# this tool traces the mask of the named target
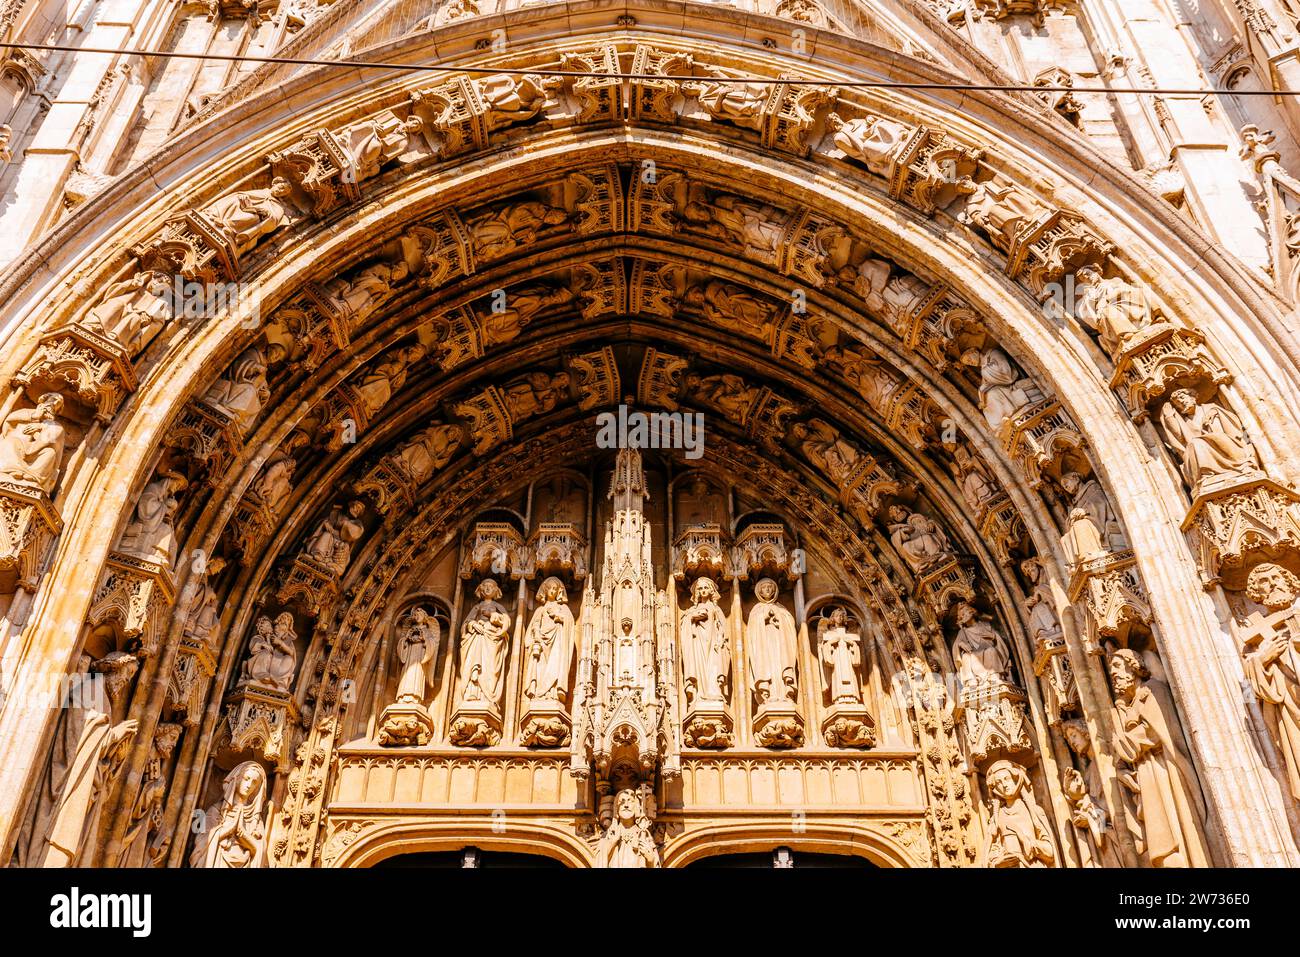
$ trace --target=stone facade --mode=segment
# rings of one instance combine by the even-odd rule
[[[0,541],[0,838],[6,860],[24,866],[356,867],[411,853],[512,851],[583,867],[676,867],[725,853],[850,853],[882,867],[1148,867],[1300,865],[1300,466],[1300,347],[1295,330],[1300,104],[1248,91],[1297,88],[1298,10],[1285,0],[1201,4],[1192,23],[1122,0],[786,0],[598,5],[501,0],[83,4],[73,22],[46,0],[19,0],[0,9],[0,36],[25,42],[321,60],[319,65],[11,50],[0,57],[1,350]],[[438,70],[359,70],[329,60],[437,63]]]

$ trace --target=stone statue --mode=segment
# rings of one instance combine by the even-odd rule
[[[245,350],[233,364],[228,377],[224,375],[209,388],[204,397],[205,401],[234,421],[241,435],[245,435],[254,425],[261,410],[271,396],[266,376],[267,368],[262,352],[254,347]]]
[[[1092,753],[1092,744],[1086,725],[1080,719],[1069,719],[1061,723],[1062,732],[1071,751],[1075,754],[1083,769],[1068,768],[1063,772],[1062,789],[1071,806],[1071,821],[1077,832],[1082,866],[1087,867],[1113,867],[1122,866],[1116,852],[1109,816],[1105,808],[1102,780]]]
[[[460,672],[462,684],[459,699],[463,703],[484,702],[494,707],[498,706],[504,681],[504,663],[509,642],[510,618],[504,606],[500,604],[501,590],[493,579],[485,579],[476,589],[475,594],[479,601],[470,609],[462,626]]]
[[[892,158],[899,146],[911,136],[913,129],[902,123],[876,116],[844,120],[836,113],[832,112],[827,117],[827,124],[834,133],[834,144],[848,156],[863,162],[871,172],[886,178],[890,172]]]
[[[822,419],[812,419],[806,422],[796,423],[791,430],[791,435],[799,444],[806,458],[841,489],[851,476],[860,459],[860,454],[855,447],[843,439],[833,427]]]
[[[418,116],[412,115],[403,120],[390,113],[369,119],[344,130],[342,134],[348,148],[357,180],[363,180],[375,176],[383,165],[405,153],[412,136],[416,136],[423,130],[423,123]]]
[[[624,788],[611,798],[602,798],[603,817],[608,819],[597,849],[598,866],[609,868],[658,868],[660,864],[659,852],[651,833],[655,812],[655,799],[650,785],[644,783],[635,788]]]
[[[308,440],[303,432],[293,432],[284,445],[276,450],[267,461],[265,468],[252,485],[252,490],[273,513],[278,515],[281,508],[292,492],[292,480],[297,464],[294,454],[297,448]]]
[[[1008,356],[1000,349],[993,347],[980,351],[975,349],[967,350],[961,357],[962,364],[980,368],[979,404],[990,427],[996,432],[1000,432],[1004,423],[1031,403],[1036,389],[1031,380],[1021,375]]]
[[[498,311],[494,308],[485,314],[478,315],[482,335],[481,346],[485,349],[513,341],[532,321],[539,312],[549,307],[570,302],[575,298],[573,291],[565,288],[546,284],[535,284],[512,290],[506,295],[503,308]]]
[[[202,212],[216,224],[234,246],[237,254],[242,255],[255,247],[262,238],[288,223],[291,218],[291,208],[287,202],[292,193],[292,187],[287,179],[278,176],[273,178],[270,188],[241,191],[223,197],[206,206]]]
[[[1267,609],[1267,616],[1255,612],[1245,623],[1243,652],[1246,675],[1255,693],[1263,704],[1274,739],[1283,757],[1291,796],[1300,802],[1300,608],[1296,605],[1300,596],[1300,577],[1280,565],[1266,562],[1255,567],[1248,576],[1246,591],[1249,598]]]
[[[396,630],[396,656],[402,667],[395,700],[400,703],[422,705],[428,682],[427,668],[436,655],[440,639],[440,627],[436,619],[424,608],[417,605],[411,608],[400,621]]]
[[[834,607],[828,617],[823,617],[818,623],[818,656],[823,672],[823,687],[827,700],[832,704],[862,704],[862,693],[859,675],[862,659],[861,640],[858,634],[849,630],[847,611],[841,607]]]
[[[1137,836],[1138,850],[1152,867],[1209,867],[1209,857],[1203,834],[1206,813],[1204,800],[1178,725],[1172,696],[1162,681],[1150,680],[1152,674],[1135,651],[1121,648],[1110,656],[1111,683],[1115,698],[1117,730],[1114,740],[1116,755],[1130,770],[1120,779],[1134,795],[1136,805],[1134,819],[1142,825]]]
[[[984,775],[992,797],[989,835],[985,861],[988,867],[1005,868],[1049,867],[1055,865],[1056,855],[1049,825],[1045,814],[1035,801],[1027,772],[1018,763],[1003,759],[994,762]]]
[[[964,211],[959,217],[959,221],[975,226],[985,231],[994,245],[1005,252],[1021,229],[1039,219],[1049,212],[1048,208],[1013,184],[999,184],[995,180],[977,184]]]
[[[689,702],[697,704],[706,702],[725,703],[729,700],[729,685],[731,662],[731,650],[726,631],[726,622],[718,604],[719,594],[713,581],[705,576],[694,581],[691,589],[692,605],[681,614],[679,624],[679,643],[683,660],[684,684]]]
[[[703,404],[715,409],[737,424],[744,424],[759,393],[759,388],[750,386],[739,376],[729,373],[700,377],[692,373],[687,376],[685,391]]]
[[[122,849],[116,866],[136,868],[161,866],[170,844],[170,834],[164,830],[163,804],[167,785],[165,766],[177,743],[182,727],[176,724],[160,723],[155,728],[149,760],[145,770],[140,789],[132,806],[128,826],[122,840]]]
[[[417,344],[394,349],[385,354],[371,366],[362,372],[353,388],[368,419],[375,416],[404,385],[410,366],[425,356],[425,348]]]
[[[416,485],[422,484],[449,461],[461,444],[463,433],[462,427],[458,425],[436,424],[420,432],[400,448],[394,455],[394,459]]]
[[[714,279],[704,284],[691,287],[684,296],[685,302],[701,309],[708,320],[719,327],[739,334],[765,339],[771,327],[775,306],[772,302],[753,294],[741,286]]]
[[[554,86],[554,80],[534,74],[516,75],[502,74],[487,77],[477,83],[478,94],[487,110],[483,118],[490,132],[513,123],[525,121],[537,115],[544,107],[550,91]]]
[[[1156,322],[1157,310],[1146,291],[1118,277],[1106,279],[1097,267],[1089,264],[1079,268],[1075,274],[1076,291],[1075,314],[1087,328],[1097,333],[1103,349],[1114,359],[1127,348],[1132,339]]]
[[[963,692],[972,691],[983,685],[995,684],[1009,680],[1010,654],[1006,641],[987,619],[981,616],[973,605],[967,602],[959,602],[955,614],[958,631],[952,647],[952,654],[958,666],[958,673]]]
[[[750,612],[745,632],[751,679],[751,688],[756,706],[760,707],[769,702],[796,702],[798,698],[798,664],[797,631],[793,615],[777,601],[779,590],[777,583],[770,578],[762,578],[756,584],[754,590],[757,601]]]
[[[144,487],[136,503],[132,518],[124,530],[119,545],[119,551],[171,568],[176,545],[173,519],[181,504],[175,494],[189,486],[184,475],[168,470],[160,470],[155,478]]]
[[[289,612],[282,612],[273,623],[267,615],[258,619],[240,677],[240,682],[288,693],[291,687],[297,663],[296,638],[293,617]]]
[[[534,613],[526,631],[523,645],[525,657],[524,672],[524,696],[533,701],[554,701],[563,703],[568,699],[570,670],[575,646],[575,621],[567,603],[568,597],[563,583],[557,577],[547,577],[538,589],[537,598],[541,603]]]
[[[517,423],[533,416],[552,411],[560,401],[569,395],[570,376],[566,371],[553,374],[534,372],[506,384],[502,389],[506,405],[512,420]]]
[[[1070,499],[1067,531],[1062,541],[1070,564],[1074,565],[1110,552],[1118,551],[1128,547],[1126,538],[1106,494],[1098,482],[1093,478],[1085,479],[1077,472],[1066,472],[1060,479],[1061,486]]]
[[[935,522],[918,512],[911,512],[905,507],[895,504],[889,508],[890,541],[914,572],[920,572],[952,556],[951,545],[942,529]]]
[[[1025,605],[1029,612],[1030,636],[1035,643],[1060,635],[1062,630],[1055,609],[1055,598],[1050,582],[1045,579],[1042,561],[1038,558],[1030,558],[1023,561],[1020,566],[1022,572],[1029,581],[1031,587]]]
[[[109,286],[100,300],[87,314],[82,322],[89,329],[114,341],[133,358],[137,357],[161,329],[175,317],[174,285],[170,276],[156,270],[145,270]]]
[[[999,487],[989,475],[986,467],[982,461],[966,442],[959,442],[953,449],[955,478],[964,498],[972,509],[978,511],[1000,493]]]
[[[529,200],[505,205],[471,220],[467,225],[475,255],[479,261],[494,260],[508,255],[535,242],[543,232],[569,224],[569,213],[564,209],[548,206],[541,202]]]
[[[57,417],[63,408],[64,400],[59,393],[50,392],[42,395],[34,409],[15,409],[8,414],[0,425],[0,479],[22,485],[38,488],[48,496],[57,482],[65,446],[65,429]]]
[[[256,761],[245,761],[231,770],[222,783],[222,798],[207,809],[202,829],[197,836],[189,861],[191,867],[220,868],[258,868],[266,865],[266,807],[268,786],[266,771]]]
[[[702,229],[705,233],[743,248],[746,253],[759,257],[764,261],[773,261],[780,250],[784,234],[783,217],[779,210],[765,204],[756,203],[731,194],[719,194],[711,205],[695,201],[688,203],[683,212],[684,218]]]
[[[367,318],[380,305],[393,295],[398,284],[410,276],[411,268],[403,258],[394,262],[380,261],[364,266],[349,277],[338,277],[327,282],[324,287],[327,300],[334,309],[347,319],[350,326],[355,328]]]
[[[1215,403],[1201,404],[1190,389],[1175,390],[1161,412],[1161,420],[1169,444],[1181,462],[1183,477],[1194,494],[1205,480],[1240,478],[1249,477],[1258,471],[1256,454],[1253,446],[1245,434],[1240,420],[1234,413]]]
[[[208,558],[185,620],[182,633],[184,638],[206,646],[210,643],[220,619],[219,598],[211,582],[219,576],[225,566],[225,559],[219,556],[213,556]]]
[[[304,550],[307,555],[329,569],[337,576],[343,576],[351,560],[352,548],[364,533],[364,524],[359,520],[365,509],[364,503],[359,500],[352,500],[345,509],[340,505],[335,505],[328,516],[322,521],[313,535],[307,542]]]
[[[847,265],[840,270],[839,279],[850,284],[872,313],[895,327],[911,317],[920,303],[932,293],[932,287],[914,274],[906,272],[895,273],[895,264],[885,259],[869,256],[855,267]]]
[[[703,109],[714,119],[727,121],[746,129],[761,130],[763,126],[763,110],[771,91],[769,87],[762,84],[735,82],[716,69],[710,69],[715,78],[696,82],[682,83],[682,91],[688,95],[694,95]]]
[[[126,652],[115,651],[96,661],[83,655],[79,671],[72,677],[56,731],[49,763],[34,800],[32,817],[20,840],[18,865],[29,867],[82,867],[92,865],[103,806],[125,763],[138,728],[136,720],[117,721],[114,717],[139,667],[139,659]]]
[[[884,360],[857,344],[843,347],[835,346],[825,351],[822,358],[830,367],[844,377],[872,409],[883,410],[887,399],[895,390],[898,384]]]

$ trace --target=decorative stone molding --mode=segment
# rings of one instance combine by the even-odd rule
[[[251,683],[240,684],[226,699],[224,719],[219,734],[218,751],[234,756],[270,762],[279,772],[288,770],[299,713],[291,692],[274,690]]]
[[[120,623],[122,637],[138,645],[138,656],[145,659],[156,653],[168,612],[175,602],[175,588],[171,570],[159,563],[115,551],[110,553],[88,614],[88,620],[95,623],[115,617]]]

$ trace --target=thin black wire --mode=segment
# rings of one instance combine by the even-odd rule
[[[720,81],[755,84],[866,89],[931,90],[949,91],[1051,93],[1201,96],[1224,95],[1262,96],[1300,96],[1300,90],[1222,90],[1204,87],[1169,88],[1046,86],[1015,84],[979,84],[908,81],[834,80],[758,77],[711,77],[707,76],[593,72],[538,68],[513,68],[497,66],[469,66],[438,64],[406,64],[383,61],[327,60],[273,56],[260,56],[151,50],[81,47],[65,45],[0,42],[0,48],[48,52],[61,52],[237,62],[467,74],[500,74],[631,80]]]

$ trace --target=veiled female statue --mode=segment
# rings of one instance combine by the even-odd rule
[[[293,616],[288,612],[282,612],[272,625],[271,618],[264,616],[258,619],[240,680],[279,691],[290,690],[296,667],[296,653]]]
[[[988,348],[981,352],[972,348],[961,357],[962,364],[980,368],[979,403],[989,425],[995,432],[1001,429],[1004,423],[1032,401],[1029,389],[1032,383],[1022,375],[1003,351],[997,348]]]
[[[246,434],[253,426],[264,404],[269,400],[270,392],[266,377],[267,367],[262,352],[254,347],[244,351],[231,367],[229,376],[222,376],[208,390],[204,397],[207,402],[234,420],[241,435]]]
[[[1004,758],[993,763],[986,773],[986,781],[993,799],[986,857],[987,866],[1000,868],[1051,867],[1055,862],[1055,849],[1046,815],[1035,801],[1027,773],[1023,767]]]
[[[254,868],[266,866],[266,833],[265,808],[268,790],[266,771],[256,761],[246,761],[232,769],[222,783],[222,798],[207,809],[202,830],[198,834],[189,860],[191,867],[220,868]]]
[[[630,787],[618,791],[613,800],[613,817],[600,839],[597,851],[598,866],[609,868],[658,868],[660,864],[659,853],[650,830],[655,813],[653,792],[644,784],[635,789]]]
[[[402,667],[396,694],[396,702],[410,704],[422,704],[428,682],[427,673],[428,666],[436,654],[440,638],[440,627],[437,620],[424,608],[417,605],[409,610],[399,622],[396,635],[396,655]]]
[[[468,612],[462,629],[460,671],[462,684],[459,699],[461,703],[486,703],[498,708],[504,679],[504,665],[509,637],[510,619],[505,607],[499,603],[502,591],[493,579],[485,579],[474,592],[479,600]]]
[[[1158,312],[1145,291],[1118,277],[1106,279],[1095,265],[1083,265],[1075,273],[1077,299],[1075,313],[1082,323],[1097,333],[1103,349],[1114,359],[1125,349],[1133,338],[1152,324]]]
[[[173,560],[176,543],[172,520],[181,503],[174,495],[187,487],[188,481],[182,474],[168,470],[160,470],[155,478],[145,486],[138,498],[132,518],[124,530],[118,547],[122,552],[170,567]]]
[[[756,603],[751,610],[746,629],[746,646],[748,653],[751,678],[751,688],[756,704],[798,701],[797,631],[793,615],[776,601],[779,591],[777,583],[769,578],[762,578],[755,586]]]
[[[715,584],[708,577],[701,577],[692,584],[692,605],[681,614],[679,624],[679,643],[683,660],[685,690],[691,703],[698,704],[709,702],[723,704],[727,702],[731,662],[731,650],[727,639],[725,619],[718,604],[719,595]]]
[[[178,304],[174,300],[174,283],[169,275],[153,270],[144,270],[109,286],[103,297],[87,314],[82,322],[88,328],[116,342],[132,358],[138,356],[165,324],[173,318]]]
[[[1161,412],[1161,420],[1170,445],[1181,461],[1182,473],[1190,489],[1194,491],[1207,479],[1250,475],[1257,470],[1256,452],[1245,434],[1240,419],[1229,410],[1215,403],[1200,403],[1189,389],[1177,389]]]
[[[525,657],[524,674],[524,695],[531,700],[565,702],[568,698],[570,669],[575,643],[574,635],[575,621],[567,603],[568,597],[563,583],[557,577],[547,577],[538,589],[537,599],[541,603],[534,613],[526,631],[523,644]]]
[[[42,395],[34,409],[15,409],[8,414],[0,425],[0,479],[41,489],[47,495],[51,493],[57,481],[65,445],[65,429],[57,417],[65,402],[59,393],[51,392]]]
[[[955,613],[959,628],[951,650],[958,667],[959,679],[964,690],[988,683],[1007,679],[1010,663],[1010,654],[1006,641],[988,620],[981,617],[975,607],[966,602],[960,602]]]
[[[288,201],[292,193],[292,187],[288,180],[277,176],[272,181],[270,188],[249,190],[232,193],[213,202],[202,210],[218,226],[235,247],[237,253],[241,255],[250,250],[264,237],[289,222],[291,213]]]
[[[849,629],[848,615],[844,607],[836,607],[818,622],[818,656],[823,672],[823,687],[827,700],[832,704],[862,704],[862,694],[859,673],[862,658],[860,636]]]
[[[1117,758],[1130,768],[1120,779],[1135,797],[1135,817],[1142,827],[1137,836],[1138,849],[1153,867],[1209,867],[1209,857],[1203,833],[1207,809],[1178,725],[1172,696],[1162,681],[1151,680],[1151,674],[1135,651],[1123,648],[1110,656],[1110,667],[1118,728],[1113,740]]]

